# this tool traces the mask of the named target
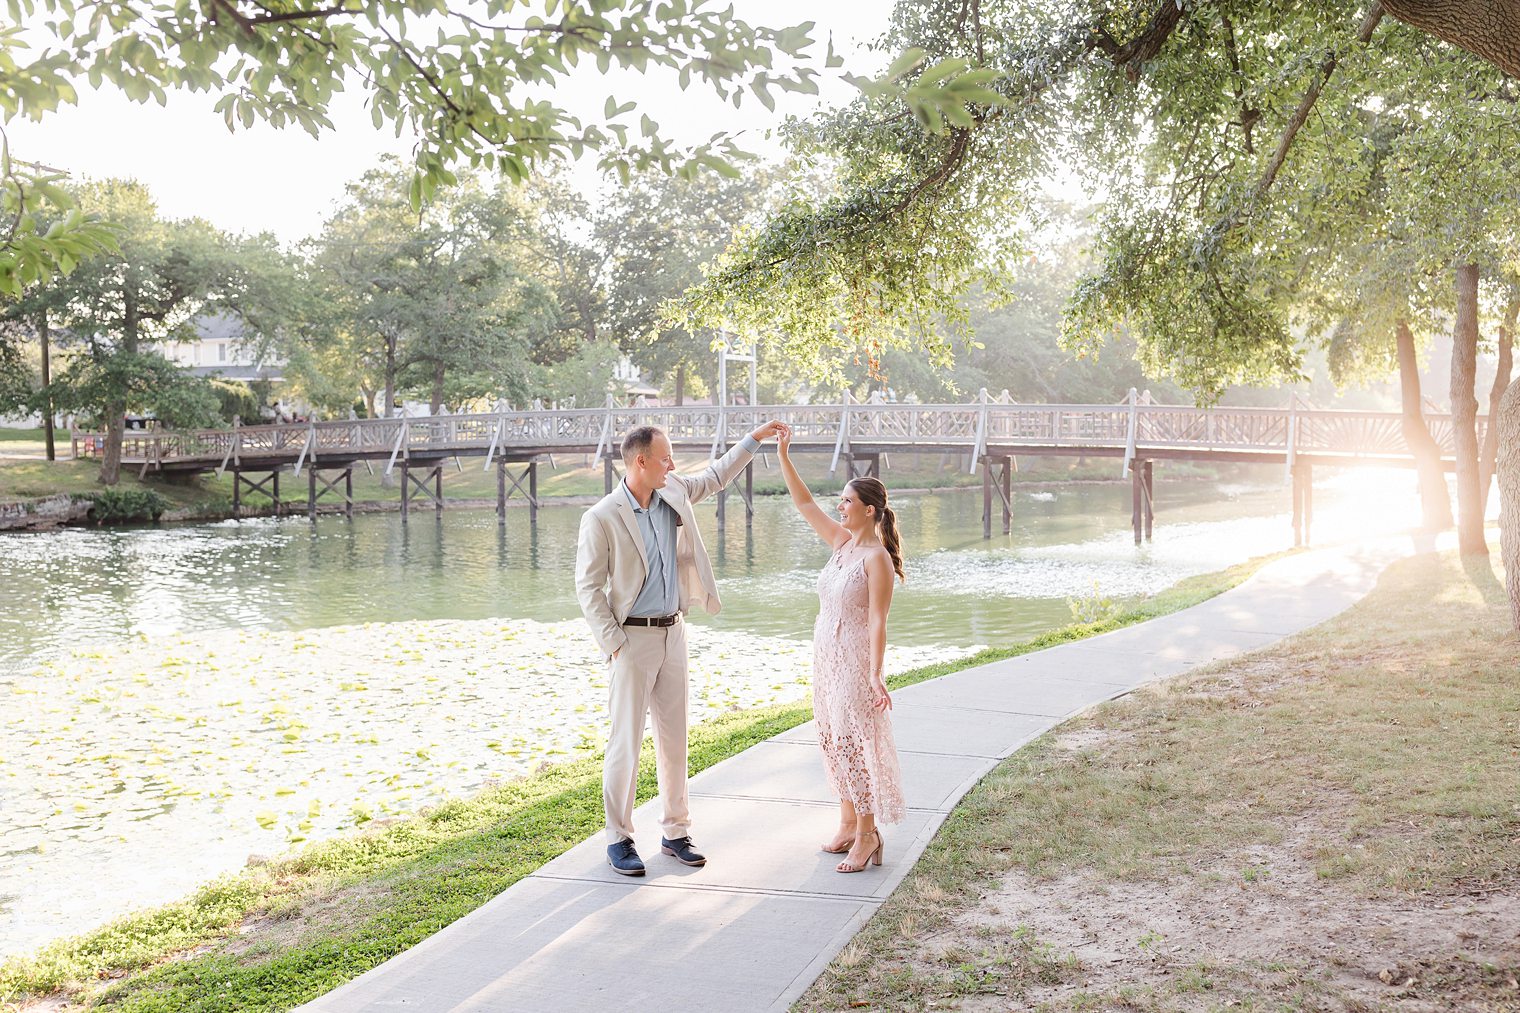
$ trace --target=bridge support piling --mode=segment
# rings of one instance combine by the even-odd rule
[[[308,517],[314,523],[317,518],[319,500],[329,493],[338,494],[338,482],[343,482],[343,508],[346,518],[351,520],[353,516],[353,503],[352,484],[353,466],[351,464],[341,469],[333,469],[338,472],[330,479],[322,476],[316,467],[311,467],[308,471]]]
[[[1293,523],[1295,548],[1309,545],[1313,506],[1312,464],[1301,459],[1294,463],[1292,471],[1293,497]]]
[[[499,523],[504,525],[506,514],[506,501],[516,492],[523,492],[529,504],[530,525],[536,525],[539,504],[537,493],[537,459],[527,461],[522,474],[514,475],[510,472],[507,460],[498,461],[497,482],[497,505],[496,509]],[[527,486],[526,491],[522,485],[526,480]],[[510,478],[511,488],[507,487]]]
[[[746,531],[752,530],[754,514],[754,500],[753,481],[754,475],[753,460],[745,467],[745,483],[744,490]]]
[[[444,508],[442,493],[442,477],[443,465],[436,462],[414,467],[408,461],[402,461],[402,491],[401,508],[403,524],[408,522],[412,497],[416,496],[431,499],[436,512],[441,512]]]
[[[983,516],[983,538],[989,540],[992,536],[992,514],[993,494],[995,489],[1002,506],[1002,532],[1005,536],[1011,533],[1012,510],[1011,485],[1011,475],[1014,468],[1012,455],[995,455],[989,454],[982,457]]]
[[[1132,511],[1131,522],[1135,546],[1142,545],[1143,535],[1143,508],[1144,490],[1143,463],[1137,460],[1131,460],[1130,472],[1132,489]]]
[[[278,469],[268,471],[265,478],[255,481],[245,476],[243,469],[234,467],[233,512],[234,519],[240,517],[244,490],[249,494],[259,493],[269,498],[272,502],[274,515],[278,516],[280,510],[279,473]]]
[[[844,454],[843,458],[847,466],[846,472],[849,479],[860,477],[871,477],[880,478],[881,454]]]
[[[1154,490],[1153,461],[1148,459],[1144,461],[1143,470],[1144,502],[1144,537],[1147,542],[1152,541],[1153,537],[1154,505]]]
[[[604,494],[610,494],[615,484],[616,475],[612,457],[609,455],[603,458],[604,468]]]

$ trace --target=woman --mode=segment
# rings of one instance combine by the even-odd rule
[[[821,848],[828,853],[847,855],[835,868],[838,873],[856,873],[883,860],[883,842],[876,822],[897,823],[904,814],[900,770],[888,713],[893,705],[883,677],[887,619],[895,577],[904,577],[895,514],[887,504],[886,489],[877,478],[857,478],[846,484],[839,501],[839,522],[832,519],[818,506],[789,458],[790,429],[779,432],[779,462],[795,507],[834,552],[819,578],[820,610],[814,633],[813,694],[815,721],[827,776],[840,798],[840,826],[834,837]]]

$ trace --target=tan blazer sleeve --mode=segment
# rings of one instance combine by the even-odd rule
[[[689,502],[695,503],[721,490],[733,481],[753,458],[755,451],[749,448],[755,442],[746,436],[745,440],[727,452],[724,456],[693,475],[687,476],[671,476],[680,480],[686,491]]]
[[[611,606],[607,590],[611,574],[611,545],[606,526],[593,510],[587,510],[581,518],[576,559],[576,590],[581,609],[595,640],[605,655],[609,657],[621,648],[628,636],[617,621]]]

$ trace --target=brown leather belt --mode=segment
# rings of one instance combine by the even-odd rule
[[[626,626],[663,628],[672,626],[681,620],[681,615],[679,613],[660,617],[632,617],[625,619],[622,625]]]

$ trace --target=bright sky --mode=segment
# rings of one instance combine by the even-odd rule
[[[395,138],[393,128],[376,132],[357,92],[332,113],[337,130],[316,140],[297,128],[276,130],[262,124],[230,134],[212,108],[216,97],[186,92],[171,94],[167,107],[134,104],[109,87],[97,93],[82,89],[79,103],[37,123],[16,120],[6,125],[13,155],[87,177],[133,177],[149,186],[167,217],[199,216],[233,233],[270,230],[289,244],[316,232],[349,181],[357,178],[386,152],[410,159],[411,137]],[[775,114],[748,96],[739,110],[694,85],[683,94],[672,76],[598,76],[593,65],[582,64],[560,97],[563,104],[590,119],[598,116],[608,93],[637,100],[670,138],[699,144],[718,131],[742,131],[740,146],[763,155],[777,155],[781,147],[763,135],[789,113],[804,114],[817,106],[819,98],[778,94]],[[821,42],[831,34],[850,71],[880,70],[886,59],[863,48],[884,30],[892,6],[889,0],[733,0],[738,18],[779,28],[811,20],[818,24],[812,36]],[[822,84],[822,101],[842,104],[856,92],[833,77]],[[575,174],[583,190],[598,185],[591,158]]]

